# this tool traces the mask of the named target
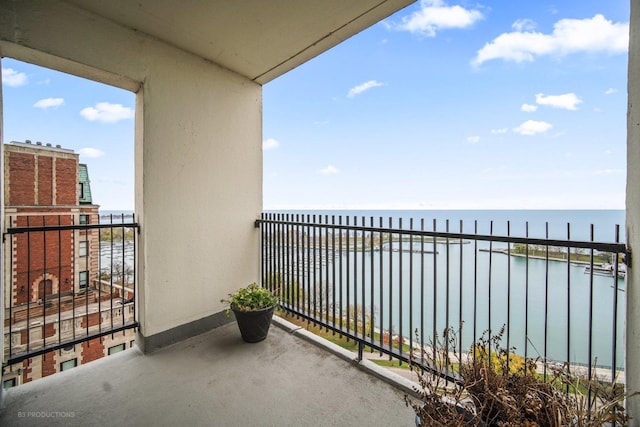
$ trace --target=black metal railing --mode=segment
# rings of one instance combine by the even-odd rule
[[[100,217],[96,214],[67,214],[52,215],[16,215],[7,217],[10,225],[3,235],[5,271],[3,287],[6,296],[3,316],[5,340],[3,366],[10,366],[49,352],[63,349],[68,350],[81,343],[138,327],[135,301],[136,287],[136,245],[139,228],[132,215]]]
[[[625,266],[629,256],[625,244],[620,242],[618,225],[612,243],[593,242],[594,228],[590,228],[590,238],[578,241],[570,239],[571,227],[567,224],[567,240],[549,239],[548,223],[544,238],[530,238],[527,223],[523,237],[512,236],[508,222],[506,235],[494,235],[492,221],[486,234],[479,234],[476,220],[472,232],[466,232],[462,220],[453,232],[448,221],[442,223],[386,218],[264,213],[256,223],[261,232],[263,285],[280,293],[282,307],[285,311],[357,342],[360,358],[365,347],[401,361],[414,363],[428,369],[435,366],[423,357],[418,360],[412,355],[438,341],[447,327],[456,330],[458,338],[456,351],[462,355],[484,335],[490,339],[502,330],[503,349],[513,349],[523,357],[544,361],[544,375],[549,364],[567,364],[573,372],[591,378],[596,374],[599,380],[624,382],[623,361],[623,341]]]

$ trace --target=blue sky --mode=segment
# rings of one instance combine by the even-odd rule
[[[626,95],[629,0],[480,2],[430,0],[416,3],[263,87],[264,209],[340,208],[423,209],[624,209],[626,154]],[[61,145],[81,152],[81,161],[88,164],[95,198],[105,209],[133,209],[133,94],[4,58],[3,63],[4,141],[32,139]]]
[[[30,140],[34,143],[39,140],[44,144],[60,145],[64,148],[71,149],[80,154],[80,162],[87,164],[90,176],[93,202],[100,205],[101,209],[134,210],[134,115],[135,97],[133,93],[84,79],[6,58],[2,58],[4,142]]]

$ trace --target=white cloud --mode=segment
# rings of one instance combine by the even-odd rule
[[[497,129],[492,129],[491,132],[493,134],[498,134],[498,135],[502,134],[506,134],[508,132],[508,128],[501,128]]]
[[[598,170],[594,171],[595,175],[609,175],[624,174],[626,170],[622,169],[600,169],[602,170]]]
[[[369,80],[369,81],[354,87],[349,90],[347,97],[352,98],[366,91],[375,87],[385,86],[384,85],[384,83],[379,82],[375,80]]]
[[[106,102],[100,102],[95,105],[95,107],[88,107],[81,110],[80,114],[86,119],[90,121],[98,121],[104,123],[115,123],[121,120],[130,119],[134,118],[134,110],[128,107],[125,107],[120,104],[113,104]]]
[[[17,87],[25,85],[29,82],[26,74],[15,70],[11,68],[2,68],[2,83],[10,87]]]
[[[50,108],[56,108],[62,105],[64,105],[64,99],[62,98],[46,98],[44,99],[38,100],[33,106],[37,108],[45,109]]]
[[[466,28],[471,26],[476,22],[484,18],[483,14],[477,10],[468,10],[459,5],[451,6],[447,6],[443,0],[421,0],[420,9],[409,16],[404,17],[401,24],[396,26],[397,29],[407,31],[429,37],[435,37],[437,31],[445,29],[458,28]]]
[[[608,89],[604,92],[606,96],[607,95],[608,95],[618,92],[618,90],[614,88],[610,88]]]
[[[528,136],[546,132],[547,131],[552,128],[552,124],[542,121],[527,120],[518,127],[513,129],[513,131],[521,135],[526,135]]]
[[[538,107],[536,105],[526,104],[526,103],[521,106],[521,110],[525,112],[534,112],[536,111]]]
[[[576,110],[578,104],[582,103],[583,101],[573,93],[569,93],[561,95],[550,95],[546,96],[541,93],[536,94],[536,102],[541,105],[545,105],[550,106],[554,108],[560,108],[570,110]]]
[[[329,175],[338,174],[339,172],[339,170],[335,167],[331,165],[328,165],[328,166],[320,170],[320,173],[324,175]]]
[[[466,138],[467,142],[474,144],[479,142],[480,140],[480,136],[470,136]]]
[[[518,19],[512,24],[512,28],[516,31],[518,32],[527,31],[532,31],[536,28],[537,24],[533,20],[529,19]]]
[[[79,154],[82,156],[89,158],[97,158],[102,157],[105,153],[102,151],[98,149],[92,148],[83,148],[79,150]]]
[[[562,56],[579,52],[605,52],[615,54],[627,52],[629,39],[629,23],[614,23],[599,13],[592,18],[582,19],[563,19],[556,22],[552,34],[545,34],[528,30],[501,34],[478,51],[476,56],[472,61],[472,66],[478,66],[487,61],[495,59],[517,62],[531,62],[537,57],[547,55]]]
[[[279,143],[276,139],[270,138],[269,138],[263,141],[263,150],[269,150],[277,148],[280,144]]]

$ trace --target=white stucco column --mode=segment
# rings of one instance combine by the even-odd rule
[[[638,269],[640,253],[640,167],[640,105],[640,5],[637,0],[632,0],[631,7],[630,38],[628,80],[628,111],[627,162],[626,217],[626,237],[628,245],[632,252],[632,262],[628,265],[626,295],[627,300],[625,377],[628,392],[640,391],[640,287],[640,267]],[[627,407],[630,415],[634,418],[631,422],[632,426],[640,426],[640,396],[627,400]]]

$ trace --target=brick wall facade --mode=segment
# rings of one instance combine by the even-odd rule
[[[88,315],[73,313],[74,308],[87,307],[98,300],[94,291],[81,292],[79,282],[81,272],[88,272],[88,287],[94,286],[99,277],[100,240],[98,230],[54,230],[11,235],[5,260],[11,266],[5,269],[10,286],[4,286],[5,307],[11,310],[11,316],[4,319],[6,336],[13,348],[23,352],[27,346],[31,349],[80,337],[86,333],[92,334],[109,326],[113,316],[106,301],[89,311],[102,309],[103,313],[93,312]],[[89,224],[99,224],[98,206],[79,202],[79,156],[70,150],[22,143],[4,144],[5,214],[8,227],[34,227],[75,225],[83,223],[81,216],[87,215]],[[17,378],[20,384],[59,372],[65,363],[68,368],[107,356],[104,338],[97,338],[90,341],[56,350],[8,367],[2,379]],[[134,329],[107,339],[110,346],[125,343],[127,349],[135,336]],[[8,333],[10,327],[14,328],[10,338]]]

